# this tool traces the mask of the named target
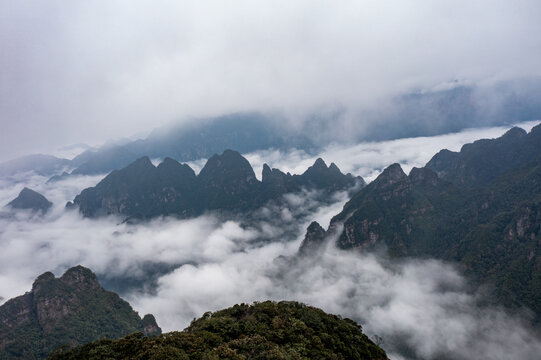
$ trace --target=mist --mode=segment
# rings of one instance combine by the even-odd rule
[[[45,177],[27,172],[18,179],[0,183],[0,204],[6,204],[25,186],[36,189],[54,203],[52,210],[43,216],[23,211],[11,212],[5,208],[0,213],[0,302],[25,293],[39,274],[49,270],[60,276],[69,267],[79,264],[92,268],[106,288],[118,291],[140,314],[153,313],[164,331],[180,330],[205,312],[228,307],[236,303],[268,300],[291,300],[300,301],[358,321],[367,335],[383,339],[382,345],[392,359],[476,358],[485,359],[536,358],[541,350],[540,336],[529,324],[528,309],[513,313],[490,303],[490,288],[477,288],[451,264],[435,260],[390,260],[383,254],[371,254],[336,249],[332,235],[320,252],[311,257],[298,257],[297,252],[309,223],[314,220],[327,227],[332,216],[340,212],[348,197],[346,193],[338,193],[321,203],[321,193],[308,191],[286,195],[281,206],[270,203],[245,218],[232,216],[227,218],[210,213],[191,219],[158,218],[141,224],[129,225],[114,217],[85,220],[77,211],[65,211],[64,205],[84,188],[95,185],[103,176],[77,176],[47,184]],[[258,170],[263,162],[294,172],[301,172],[319,156],[329,162],[334,161],[343,169],[371,180],[388,164],[399,161],[405,167],[421,166],[442,146],[456,151],[466,142],[482,137],[498,137],[509,127],[470,130],[441,136],[368,143],[351,146],[332,145],[320,154],[310,155],[300,151],[283,152],[270,150],[246,155]],[[536,123],[519,124],[527,131]]]
[[[390,261],[383,255],[341,251],[334,247],[334,238],[329,238],[326,246],[313,257],[298,258],[296,254],[308,223],[314,219],[326,226],[347,200],[346,194],[337,194],[331,204],[319,204],[315,192],[288,196],[288,207],[274,208],[270,205],[257,211],[257,221],[247,224],[240,219],[223,219],[211,214],[188,220],[159,218],[143,224],[127,225],[114,218],[84,219],[75,211],[59,211],[59,205],[43,218],[20,211],[16,218],[0,219],[0,241],[4,250],[0,253],[0,294],[5,300],[28,291],[37,274],[51,270],[58,276],[71,266],[81,264],[94,270],[103,284],[132,283],[129,287],[115,289],[141,314],[153,313],[164,331],[180,330],[205,312],[228,307],[236,303],[268,300],[291,300],[300,301],[358,321],[369,336],[379,336],[392,359],[427,358],[467,359],[473,354],[480,359],[535,358],[541,349],[540,337],[528,326],[528,317],[520,314],[511,314],[496,306],[488,305],[486,291],[476,289],[450,264],[434,260]],[[64,184],[67,193],[91,179],[80,178],[80,184]],[[153,267],[161,270],[151,273]]]
[[[0,61],[0,152],[3,159],[38,151],[50,152],[60,146],[83,142],[95,145],[114,138],[147,134],[156,126],[175,121],[186,122],[202,117],[241,111],[276,111],[286,113],[288,122],[297,123],[314,116],[322,117],[324,123],[336,121],[335,113],[341,114],[337,125],[326,128],[348,135],[349,126],[360,131],[385,127],[407,131],[412,126],[412,119],[399,119],[391,125],[372,113],[385,110],[390,98],[413,91],[448,88],[449,82],[481,85],[505,79],[540,76],[538,63],[541,53],[540,25],[538,19],[541,6],[536,0],[502,1],[403,1],[391,4],[368,0],[333,3],[316,1],[286,2],[242,1],[227,5],[219,1],[142,1],[135,3],[123,0],[85,3],[57,1],[18,1],[0,0],[0,49],[4,55]],[[425,127],[435,120],[430,117],[422,120]]]

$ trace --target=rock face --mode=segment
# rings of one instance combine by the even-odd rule
[[[7,205],[15,209],[24,209],[28,210],[37,211],[47,212],[53,204],[42,195],[35,191],[25,187],[14,200],[13,200]]]
[[[507,305],[525,305],[533,310],[541,320],[541,196],[541,159],[533,155],[541,150],[541,141],[532,145],[541,129],[538,125],[529,135],[521,130],[512,129],[502,137],[494,140],[481,140],[469,145],[465,145],[460,153],[453,155],[446,151],[441,152],[430,161],[425,168],[414,168],[407,176],[397,164],[391,165],[375,180],[357,193],[331,221],[331,228],[343,227],[337,242],[338,246],[344,249],[361,248],[367,250],[385,248],[391,256],[409,256],[432,257],[459,262],[463,269],[481,282],[487,281],[494,285],[496,298]],[[523,150],[533,156],[528,160],[519,156],[515,165],[507,161],[506,154],[497,167],[489,161],[482,169],[474,166],[488,155],[487,149],[492,149],[494,156],[500,156],[494,144],[505,146],[512,155]],[[432,169],[441,170],[443,180]],[[450,159],[455,159],[452,166],[448,166]],[[445,179],[453,179],[454,183]]]
[[[351,320],[328,314],[319,309],[295,302],[277,302],[267,301],[251,305],[241,304],[213,313],[205,313],[201,318],[194,320],[188,328],[181,332],[173,332],[154,338],[146,338],[137,333],[116,341],[103,340],[70,350],[53,354],[50,360],[103,359],[294,359],[346,359],[383,360],[387,359],[386,353],[363,333],[361,326]]]
[[[221,155],[215,155],[211,157],[198,175],[186,164],[181,164],[167,157],[158,167],[153,166],[148,157],[141,158],[121,170],[115,170],[94,187],[83,190],[68,206],[77,207],[84,216],[91,217],[114,214],[130,218],[139,218],[144,219],[156,216],[173,215],[184,218],[199,215],[207,211],[220,211],[239,212],[252,210],[260,207],[270,200],[279,200],[283,194],[299,191],[303,188],[320,190],[330,192],[349,189],[359,184],[364,185],[362,178],[342,174],[334,163],[329,167],[320,159],[302,175],[285,174],[277,169],[271,169],[264,164],[262,182],[257,179],[249,162],[237,151],[227,150]]]
[[[304,255],[312,254],[318,251],[324,243],[326,231],[321,227],[321,225],[315,221],[308,226],[305,237],[299,249],[299,255],[303,256]]]
[[[95,275],[88,268],[77,266],[68,270],[59,278],[55,278],[53,273],[47,272],[39,276],[34,282],[30,292],[8,301],[0,307],[0,359],[43,359],[55,348],[61,345],[73,346],[102,338],[118,338],[136,331],[142,331],[146,334],[159,334],[161,331],[152,315],[148,315],[142,320],[129,304],[120,298],[117,294],[104,290],[100,285]]]

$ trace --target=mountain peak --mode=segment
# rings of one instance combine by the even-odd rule
[[[314,164],[307,169],[303,174],[303,175],[310,176],[319,176],[322,174],[327,174],[329,169],[323,159],[319,158],[314,162]]]
[[[324,241],[325,237],[325,231],[318,222],[314,221],[308,226],[305,237],[299,249],[299,254],[304,255],[315,252],[320,248]]]
[[[54,274],[53,273],[48,271],[38,276],[33,283],[32,287],[32,291],[35,293],[39,292],[44,284],[56,279]]]
[[[407,179],[407,175],[404,172],[401,167],[399,163],[394,163],[386,168],[376,179],[377,183],[383,185],[390,185]]]
[[[143,332],[146,336],[157,335],[161,334],[162,332],[161,328],[158,325],[155,318],[152,314],[146,314],[143,318],[142,320]]]
[[[171,158],[167,157],[157,166],[157,168],[161,174],[169,175],[173,177],[180,178],[186,178],[195,179],[196,176],[194,170],[190,166],[186,164],[182,164]]]
[[[527,132],[523,129],[518,127],[514,127],[510,129],[500,138],[505,139],[514,139],[522,137],[527,135]]]
[[[214,154],[207,162],[199,174],[199,178],[204,181],[213,181],[217,180],[221,182],[233,179],[242,179],[243,182],[252,183],[257,182],[254,171],[247,159],[243,157],[240,153],[232,150],[226,150],[220,155]]]
[[[341,170],[338,167],[334,162],[332,162],[329,167],[328,169],[332,171],[334,173],[338,173],[342,174]]]
[[[148,156],[144,156],[139,158],[130,164],[128,167],[145,168],[154,167],[149,157]]]
[[[96,275],[89,269],[80,265],[78,265],[67,270],[60,278],[62,282],[69,285],[73,285],[77,284],[84,285],[95,288],[100,286]]]
[[[318,169],[327,169],[327,166],[325,162],[322,158],[317,158],[314,164],[313,163],[313,168]]]
[[[270,179],[270,178],[272,175],[272,171],[270,167],[265,163],[263,166],[262,175],[262,182],[266,182],[266,180]]]
[[[25,187],[14,200],[13,200],[7,205],[17,209],[30,209],[34,211],[40,211],[47,212],[52,205],[52,203],[39,193],[26,187]]]

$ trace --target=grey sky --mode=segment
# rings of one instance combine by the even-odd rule
[[[535,0],[499,1],[279,1],[95,1],[91,2],[0,0],[0,160],[35,151],[49,151],[59,146],[81,142],[94,143],[148,131],[161,124],[191,116],[203,116],[243,110],[281,110],[293,116],[331,106],[359,107],[368,106],[377,99],[415,87],[433,87],[454,79],[464,79],[474,82],[541,74],[538,63],[541,58],[541,3]]]

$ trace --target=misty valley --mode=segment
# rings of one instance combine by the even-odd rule
[[[262,150],[251,146],[237,152],[252,134],[241,125],[230,133],[245,132],[243,138],[229,134],[222,150],[202,158],[172,153],[174,139],[144,155],[119,151],[120,146],[85,151],[71,160],[47,155],[32,155],[0,164],[0,241],[4,250],[0,253],[0,358],[4,359],[144,359],[250,359],[254,358],[320,359],[530,359],[541,350],[540,324],[541,316],[541,125],[533,121],[510,126],[490,127],[424,137],[297,148],[270,140]],[[215,145],[211,135],[209,150]],[[201,150],[207,142],[198,141]]]

